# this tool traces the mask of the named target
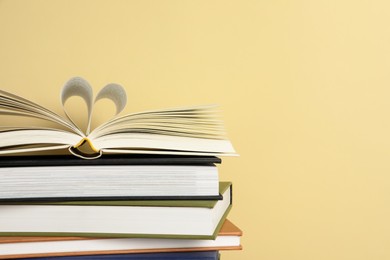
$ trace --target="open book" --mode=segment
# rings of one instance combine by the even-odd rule
[[[225,134],[223,124],[216,115],[216,106],[202,106],[148,111],[121,116],[117,116],[125,107],[127,100],[124,88],[116,84],[107,84],[93,100],[92,88],[87,81],[78,76],[69,80],[62,89],[60,98],[66,117],[61,116],[48,109],[28,100],[16,95],[0,90],[0,115],[6,115],[30,117],[38,118],[58,124],[59,128],[29,127],[16,127],[0,126],[0,154],[8,154],[24,152],[32,152],[59,149],[67,149],[76,156],[87,159],[98,158],[104,153],[168,154],[183,155],[235,155],[235,151]],[[65,108],[65,104],[68,99],[75,96],[81,97],[85,102],[87,106],[88,121],[86,131],[82,131],[70,118]],[[115,103],[116,113],[114,118],[91,130],[91,124],[93,104],[104,97]]]

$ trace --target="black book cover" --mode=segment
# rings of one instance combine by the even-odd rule
[[[95,165],[204,165],[217,164],[221,163],[221,159],[213,156],[190,156],[168,155],[152,155],[130,154],[104,154],[101,158],[89,160],[82,159],[72,155],[60,155],[28,156],[0,156],[0,167],[22,167],[45,166],[82,166],[86,165],[90,166]]]
[[[151,253],[145,253],[123,254],[100,255],[70,256],[44,257],[32,258],[23,258],[26,260],[129,260],[133,259],[142,260],[218,260],[219,256],[219,251],[201,251],[199,252],[173,252]]]

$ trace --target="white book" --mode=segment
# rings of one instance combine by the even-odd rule
[[[56,199],[60,200],[73,199],[103,199],[107,200],[116,198],[141,197],[145,199],[176,197],[186,197],[192,199],[199,197],[217,198],[219,194],[219,184],[218,171],[216,165],[84,165],[82,166],[62,166],[28,167],[0,167],[0,200],[43,200]]]
[[[103,156],[97,160],[84,160],[71,155],[25,156],[0,156],[0,201],[47,201],[92,200],[161,199],[220,199],[218,171],[216,164],[222,161],[218,157],[191,156],[155,155],[139,155],[113,154]]]
[[[24,126],[17,127],[1,126],[0,131],[0,154],[43,151],[61,149],[67,149],[76,156],[88,159],[100,157],[104,153],[131,153],[193,155],[236,155],[234,148],[226,136],[223,124],[218,118],[215,106],[201,106],[148,111],[121,116],[117,116],[125,107],[127,100],[125,90],[118,84],[108,84],[100,91],[94,100],[92,94],[92,89],[87,81],[77,76],[69,80],[62,89],[61,96],[61,101],[66,117],[62,117],[48,109],[33,102],[16,95],[0,90],[0,115],[5,115],[31,117],[42,119],[57,124],[59,128],[51,128]],[[64,106],[67,100],[74,96],[81,97],[87,105],[87,111],[88,117],[87,128],[84,132],[71,120]],[[109,99],[115,104],[116,114],[114,118],[92,130],[90,129],[93,109],[93,104],[100,99]]]
[[[75,236],[106,237],[134,237],[167,238],[215,238],[231,207],[232,200],[231,191],[231,183],[222,182],[219,189],[224,199],[213,201],[193,201],[189,200],[177,201],[131,201],[101,202],[95,203],[90,201],[80,202],[32,203],[0,204],[0,236],[15,235]]]
[[[163,239],[155,238],[98,238],[76,237],[0,237],[0,259],[13,259],[31,257],[68,256],[85,255],[118,254],[138,253],[194,251],[227,250],[242,250],[240,239],[242,235],[242,231],[230,221],[226,219],[219,232],[217,238],[208,240],[202,239],[171,239],[167,238]]]

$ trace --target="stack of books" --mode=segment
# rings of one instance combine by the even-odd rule
[[[226,218],[232,206],[232,183],[220,181],[216,164],[221,163],[221,156],[236,155],[233,147],[223,133],[223,124],[215,117],[214,108],[210,106],[151,111],[117,117],[90,131],[93,100],[89,84],[83,78],[74,78],[66,83],[61,94],[62,105],[72,96],[80,96],[86,101],[88,109],[88,125],[85,133],[69,118],[64,118],[37,104],[7,92],[0,91],[0,114],[34,117],[60,124],[63,128],[23,127],[3,127],[0,131],[0,193],[0,259],[192,259],[219,259],[219,250],[240,250],[241,230]],[[96,100],[107,98],[114,102],[118,113],[124,108],[126,101],[125,93],[121,85],[109,84],[98,93]],[[67,148],[71,155],[14,155],[18,153],[33,153]]]

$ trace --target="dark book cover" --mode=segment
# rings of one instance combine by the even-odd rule
[[[213,156],[191,156],[169,155],[155,155],[133,154],[104,154],[100,158],[92,160],[87,160],[76,157],[72,155],[63,155],[21,156],[0,156],[0,167],[31,167],[35,166],[37,167],[50,166],[80,166],[89,165],[87,166],[96,165],[204,165],[217,164],[221,163],[221,159]]]
[[[33,258],[23,258],[26,260],[128,260],[136,259],[139,260],[199,260],[218,260],[219,256],[218,251],[205,251],[203,252],[175,252],[157,253],[123,254],[99,255],[72,256],[43,257]]]

